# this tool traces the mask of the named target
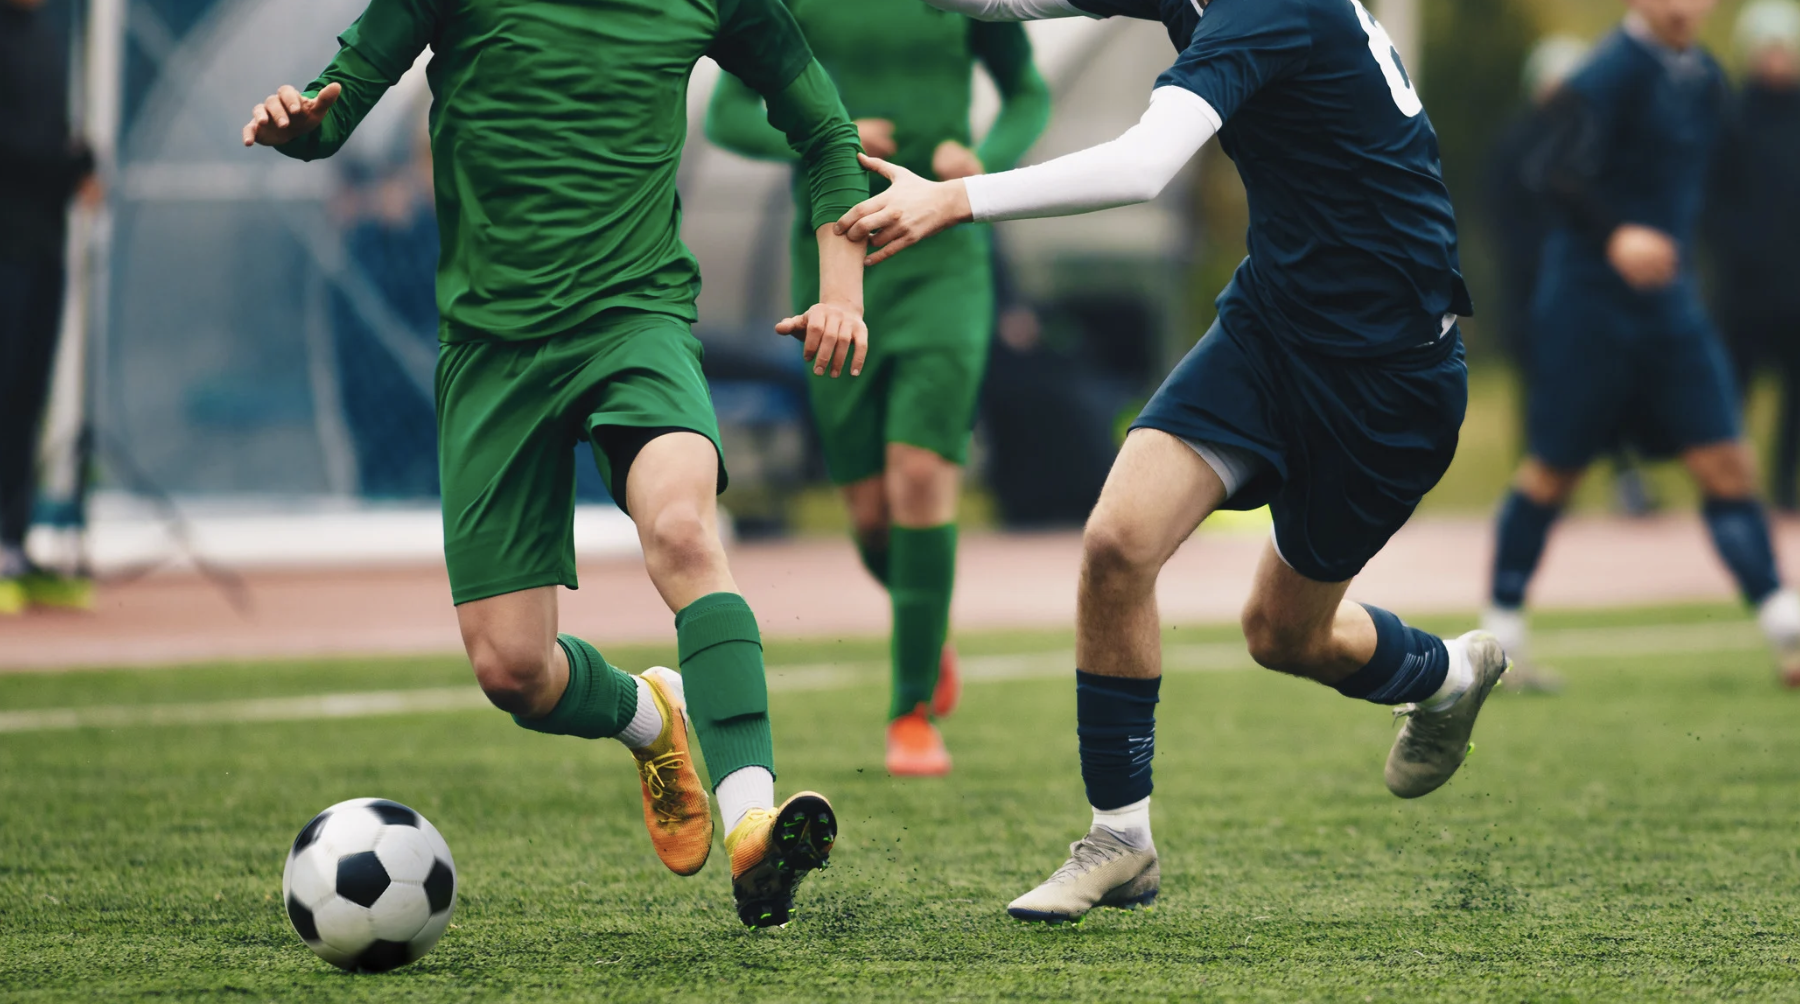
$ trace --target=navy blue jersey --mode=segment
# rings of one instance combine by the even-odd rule
[[[1570,77],[1549,110],[1553,120],[1531,180],[1560,206],[1562,237],[1597,264],[1604,264],[1604,243],[1616,226],[1628,222],[1655,227],[1690,249],[1707,189],[1714,151],[1722,135],[1729,93],[1723,72],[1708,54],[1697,47],[1678,53],[1619,28],[1598,43],[1586,64]]]
[[[1184,87],[1204,99],[1223,121],[1219,140],[1240,171],[1250,202],[1249,255],[1217,303],[1222,324],[1250,329],[1250,315],[1277,337],[1323,353],[1341,356],[1382,356],[1433,341],[1443,333],[1445,315],[1473,313],[1459,267],[1455,218],[1441,172],[1436,135],[1384,29],[1357,0],[1077,0],[1089,13],[1160,20],[1181,54],[1156,85]]]

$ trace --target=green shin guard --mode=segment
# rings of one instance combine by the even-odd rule
[[[567,686],[556,706],[542,718],[528,719],[513,715],[515,723],[524,728],[544,733],[595,739],[615,736],[631,722],[637,707],[638,693],[635,678],[609,664],[597,649],[582,640],[569,635],[558,635],[558,642],[567,657],[570,671]]]
[[[742,767],[761,766],[775,773],[760,633],[753,614],[741,595],[717,592],[696,600],[676,615],[680,665],[684,678],[688,709],[713,785]]]
[[[893,690],[890,717],[895,718],[912,712],[919,704],[929,704],[937,681],[942,649],[947,636],[950,604],[954,581],[957,528],[953,523],[924,529],[893,527],[890,536],[891,573]]]

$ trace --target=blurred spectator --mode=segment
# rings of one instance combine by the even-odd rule
[[[440,244],[433,199],[433,162],[421,108],[418,129],[409,136],[398,162],[358,169],[335,206],[350,261],[375,287],[404,329],[390,335],[414,339],[435,351],[439,331],[434,282]],[[339,292],[332,296],[333,337],[341,401],[356,457],[359,494],[372,498],[436,497],[438,485],[434,405],[370,328],[370,322]]]
[[[1588,44],[1570,36],[1556,35],[1543,38],[1532,48],[1523,71],[1524,102],[1500,136],[1489,159],[1485,208],[1499,247],[1501,290],[1493,302],[1506,355],[1523,376],[1529,361],[1530,306],[1535,290],[1543,243],[1554,221],[1548,206],[1524,184],[1524,160],[1543,131],[1541,110],[1586,56]]]
[[[1715,183],[1712,235],[1718,262],[1716,289],[1717,313],[1733,357],[1740,388],[1747,391],[1753,369],[1766,364],[1780,375],[1782,397],[1772,480],[1774,504],[1789,511],[1800,508],[1800,289],[1800,4],[1792,0],[1757,0],[1744,8],[1737,22],[1736,41],[1749,76],[1736,100],[1733,127],[1721,152]]]
[[[93,179],[94,159],[87,147],[73,136],[69,119],[67,47],[38,11],[42,0],[0,0],[0,614],[20,613],[27,605],[87,605],[87,584],[54,576],[30,565],[23,546],[36,494],[36,449],[55,354],[63,295],[67,208],[74,195],[97,202],[101,194]]]

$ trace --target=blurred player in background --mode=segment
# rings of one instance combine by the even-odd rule
[[[868,275],[864,296],[880,330],[861,378],[854,381],[811,381],[811,400],[830,476],[843,492],[864,566],[891,594],[893,681],[885,764],[892,775],[947,774],[952,762],[932,718],[950,714],[960,694],[953,648],[946,643],[955,569],[956,517],[964,465],[995,315],[990,230],[969,225],[946,234],[927,249]],[[857,124],[864,151],[946,181],[1011,168],[1040,135],[1049,117],[1050,98],[1021,25],[985,23],[932,9],[914,0],[789,0],[790,7]],[[760,96],[734,77],[724,76],[713,96],[706,131],[716,143],[747,156],[791,161],[793,155],[781,136],[766,123]],[[816,302],[817,249],[806,190],[795,180],[798,220],[792,242],[794,303]],[[1001,93],[1001,111],[980,146],[972,149],[970,114],[973,64],[984,66]]]
[[[63,302],[67,210],[73,196],[95,204],[101,197],[90,150],[72,134],[68,110],[68,45],[42,20],[39,0],[0,0],[0,615],[18,614],[31,605],[85,608],[91,604],[91,586],[86,580],[65,578],[31,564],[24,549],[36,495],[38,441],[52,375]]]
[[[1181,55],[1158,80],[1141,122],[1114,141],[1032,167],[949,182],[928,182],[901,167],[864,158],[894,185],[845,215],[848,236],[876,233],[872,264],[958,222],[1074,214],[1151,200],[1215,133],[1239,167],[1250,205],[1249,255],[1218,300],[1218,322],[1171,374],[1134,424],[1087,525],[1079,590],[1077,680],[1078,747],[1093,823],[1060,870],[1008,907],[1020,920],[1073,921],[1095,906],[1133,906],[1155,898],[1161,874],[1148,816],[1162,637],[1155,591],[1161,567],[1212,511],[1270,506],[1275,523],[1242,618],[1250,653],[1263,666],[1322,682],[1349,697],[1395,706],[1407,720],[1388,757],[1385,782],[1395,795],[1415,798],[1439,788],[1462,764],[1478,712],[1507,665],[1493,637],[1476,631],[1447,643],[1376,607],[1343,600],[1351,580],[1406,520],[1451,462],[1468,398],[1457,316],[1473,312],[1459,269],[1456,224],[1437,156],[1437,137],[1385,31],[1356,0],[1211,0],[1209,4],[1107,0],[932,0],[941,6],[992,19],[1123,15],[1163,21]]]
[[[639,762],[645,821],[659,856],[677,874],[697,873],[709,856],[714,824],[688,745],[690,715],[724,814],[738,916],[751,927],[786,923],[797,881],[826,862],[837,828],[830,805],[809,791],[774,807],[772,746],[759,627],[732,580],[717,532],[715,495],[726,483],[717,427],[691,326],[700,276],[680,238],[675,177],[685,137],[685,90],[695,62],[707,54],[754,86],[806,169],[818,230],[821,301],[778,328],[803,337],[816,374],[859,371],[864,353],[860,246],[834,234],[829,221],[868,189],[854,158],[857,138],[836,94],[780,0],[608,0],[580,6],[422,0],[376,0],[341,37],[340,53],[304,93],[286,85],[255,108],[242,138],[306,161],[335,153],[368,111],[429,43],[435,192],[442,246],[438,280],[441,344],[437,401],[447,565],[467,654],[485,694],[525,729],[588,738],[617,737]],[[612,494],[636,521],[650,578],[675,614],[682,674],[656,667],[635,678],[614,667],[589,643],[557,631],[557,586],[576,587],[573,547],[574,444],[588,440]]]
[[[1606,37],[1547,109],[1547,130],[1526,166],[1532,185],[1555,203],[1559,220],[1546,245],[1536,305],[1536,349],[1529,413],[1529,454],[1499,515],[1490,607],[1483,622],[1521,662],[1527,653],[1522,605],[1552,524],[1595,455],[1624,437],[1654,453],[1679,455],[1705,495],[1703,515],[1716,547],[1760,621],[1789,684],[1800,685],[1800,597],[1781,586],[1765,514],[1756,499],[1753,458],[1742,437],[1729,363],[1704,311],[1692,256],[1695,229],[1726,110],[1727,88],[1722,71],[1695,39],[1715,0],[1632,0],[1624,25]]]
[[[1735,103],[1731,132],[1718,160],[1709,233],[1717,256],[1715,298],[1720,325],[1734,354],[1741,392],[1747,392],[1755,367],[1768,364],[1780,375],[1782,395],[1771,484],[1774,504],[1789,511],[1800,509],[1800,4],[1792,0],[1756,0],[1742,10],[1734,34],[1749,75]]]

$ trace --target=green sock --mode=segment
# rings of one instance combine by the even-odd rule
[[[695,601],[676,614],[679,655],[689,712],[713,785],[744,766],[760,766],[775,772],[760,632],[751,609],[739,594],[714,592]]]
[[[951,597],[954,583],[957,528],[953,523],[924,529],[893,527],[890,536],[891,572],[893,693],[890,718],[896,718],[911,712],[921,703],[929,704],[937,681],[942,650],[947,635]]]
[[[558,642],[567,657],[569,672],[567,687],[555,707],[542,718],[526,719],[514,714],[514,721],[523,728],[546,733],[594,739],[616,736],[631,722],[637,708],[638,692],[635,678],[608,663],[598,650],[581,639],[565,634],[558,636]]]
[[[889,572],[890,562],[889,540],[884,540],[877,546],[858,537],[856,543],[863,565],[876,580],[884,587],[890,586]]]

